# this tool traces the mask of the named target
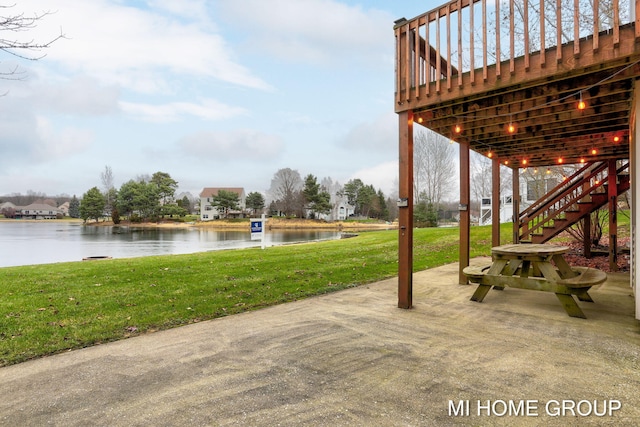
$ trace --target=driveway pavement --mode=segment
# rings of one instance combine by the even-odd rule
[[[457,263],[414,274],[414,309],[397,309],[397,280],[393,279],[291,303],[70,352],[0,369],[0,425],[15,426],[333,426],[576,425],[640,426],[640,323],[634,319],[634,302],[628,274],[609,274],[609,280],[591,293],[595,303],[580,303],[588,319],[569,318],[553,294],[515,289],[489,292],[483,303],[469,301],[475,287],[457,285]]]

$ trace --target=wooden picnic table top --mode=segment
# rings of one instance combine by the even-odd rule
[[[492,254],[496,255],[511,256],[536,255],[551,255],[562,254],[568,252],[570,248],[566,246],[562,246],[545,244],[508,244],[500,246],[492,248]]]

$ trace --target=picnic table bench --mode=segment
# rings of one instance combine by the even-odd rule
[[[544,244],[511,244],[492,248],[492,264],[478,267],[472,266],[466,267],[463,272],[471,282],[479,285],[470,300],[481,303],[491,288],[499,290],[509,287],[550,292],[555,294],[570,317],[587,318],[574,299],[574,294],[580,301],[594,302],[588,292],[591,287],[605,282],[607,278],[606,273],[600,270],[584,267],[570,267],[562,255],[569,251],[569,247]]]

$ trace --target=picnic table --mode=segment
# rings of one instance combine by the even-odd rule
[[[462,271],[473,284],[477,282],[478,286],[470,300],[481,303],[491,288],[501,290],[507,287],[554,292],[570,317],[587,318],[574,298],[574,294],[580,301],[589,302],[594,302],[588,292],[591,287],[605,282],[607,278],[606,273],[598,269],[583,267],[571,267],[562,255],[569,251],[569,247],[545,244],[510,244],[492,248],[492,265],[477,267],[467,267]]]

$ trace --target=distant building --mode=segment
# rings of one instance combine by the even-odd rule
[[[64,214],[59,209],[50,205],[39,203],[34,203],[28,206],[20,207],[16,207],[16,219],[32,219],[36,220],[47,219],[57,219],[59,215],[61,216]]]
[[[241,218],[246,216],[246,195],[243,187],[209,187],[208,188],[204,188],[200,194],[200,217],[201,221],[207,221],[222,218],[222,213],[212,204],[214,197],[218,196],[220,190],[236,193],[239,197],[239,205],[240,209],[228,212],[228,218]]]
[[[58,209],[63,216],[69,216],[69,212],[70,202],[65,202],[59,206],[58,205]]]

